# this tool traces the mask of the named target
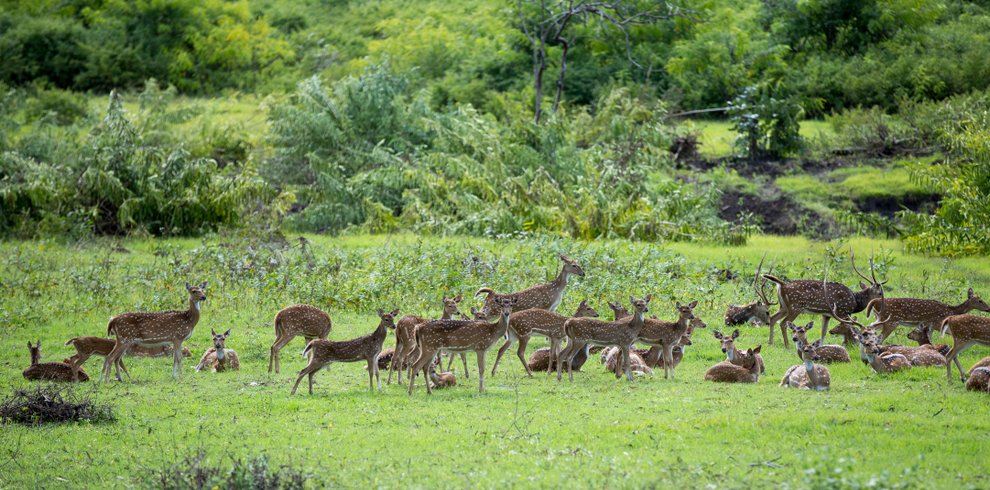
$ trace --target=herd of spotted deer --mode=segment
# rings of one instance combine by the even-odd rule
[[[437,373],[442,353],[460,356],[467,376],[466,352],[477,354],[480,392],[484,392],[485,354],[501,339],[505,339],[491,368],[493,376],[504,353],[518,340],[517,354],[528,376],[535,371],[557,372],[558,382],[565,368],[571,381],[591,353],[599,351],[602,363],[618,377],[649,373],[662,366],[665,378],[673,376],[695,329],[707,327],[693,312],[698,301],[675,305],[676,320],[668,321],[646,316],[653,296],[630,300],[631,312],[620,303],[608,303],[614,314],[612,322],[599,319],[599,314],[583,300],[572,317],[556,314],[570,275],[585,276],[578,262],[561,254],[562,268],[554,280],[510,294],[499,294],[489,288],[479,289],[475,296],[486,295],[481,310],[471,309],[472,319],[458,311],[462,296],[442,299],[442,317],[435,320],[409,314],[397,320],[399,310],[377,312],[381,322],[371,334],[346,341],[327,341],[332,326],[329,314],[305,303],[280,310],[274,318],[275,340],[271,347],[268,371],[279,372],[279,351],[299,335],[308,341],[303,354],[309,362],[300,372],[290,394],[307,375],[311,395],[314,374],[331,363],[367,361],[370,389],[382,389],[378,370],[388,368],[388,384],[395,372],[400,385],[407,378],[412,395],[417,374],[423,372],[428,392],[457,383],[452,372]],[[920,366],[945,366],[950,383],[952,361],[969,389],[989,391],[990,357],[980,360],[966,376],[957,355],[974,344],[990,345],[990,318],[966,314],[973,309],[990,313],[990,307],[970,288],[966,300],[957,307],[926,299],[884,297],[883,281],[877,280],[871,257],[869,278],[858,270],[851,252],[852,268],[863,280],[859,292],[827,279],[785,281],[773,275],[773,266],[763,275],[761,259],[752,284],[759,299],[743,306],[729,305],[724,321],[727,326],[758,323],[770,326],[769,344],[773,345],[775,324],[779,321],[785,349],[788,345],[788,328],[802,363],[789,367],[779,386],[821,390],[830,389],[830,371],[820,363],[851,362],[845,346],[822,344],[827,333],[842,335],[846,344],[858,343],[861,360],[880,373]],[[182,358],[191,354],[181,344],[190,338],[199,319],[207,282],[197,286],[187,283],[189,309],[154,313],[134,312],[116,316],[110,319],[106,333],[116,338],[77,337],[65,342],[78,352],[63,362],[40,363],[40,342],[29,345],[32,365],[23,372],[24,378],[66,381],[89,380],[81,365],[95,353],[105,357],[100,379],[109,382],[112,368],[121,382],[121,370],[129,376],[121,358],[126,354],[153,356],[172,354],[174,379],[181,375]],[[736,345],[739,329],[728,335],[713,332],[727,358],[706,371],[706,381],[756,383],[765,370],[760,346],[742,351]],[[214,345],[204,353],[196,370],[238,370],[238,355],[224,344],[231,330],[219,334],[211,330]],[[806,335],[815,322],[802,326],[791,323],[801,313],[822,314],[821,338],[811,343]],[[916,327],[908,336],[919,343],[918,347],[883,344],[899,324]],[[526,347],[532,336],[546,337],[551,344],[525,359]],[[954,346],[930,344],[933,328],[952,335]],[[863,326],[850,315],[864,310],[876,320]],[[396,348],[382,350],[389,329],[396,332]],[[776,284],[778,302],[771,302],[765,289],[769,281]],[[833,329],[827,330],[832,317],[841,323]],[[771,307],[779,304],[778,312],[770,314]],[[637,343],[650,349],[635,349]]]

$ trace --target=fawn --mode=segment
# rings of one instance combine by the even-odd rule
[[[829,390],[830,386],[830,374],[827,367],[813,363],[820,358],[817,356],[817,348],[821,346],[821,338],[813,343],[804,345],[801,349],[803,364],[793,366],[787,370],[780,384],[781,387],[789,387],[801,389],[813,389],[819,391]]]
[[[76,350],[76,354],[67,359],[63,362],[73,365],[76,373],[81,367],[94,353],[106,357],[112,351],[116,344],[116,340],[107,338],[88,336],[83,336],[70,339],[64,345],[72,345]],[[126,375],[130,377],[129,373],[123,363],[122,359],[118,359],[115,365],[117,369],[123,370]]]
[[[197,373],[207,366],[211,366],[213,372],[222,372],[228,370],[239,370],[239,360],[236,352],[231,349],[226,349],[225,342],[230,334],[230,328],[222,334],[218,334],[211,328],[213,347],[209,348],[203,355],[196,369]]]
[[[285,308],[278,312],[274,319],[275,340],[271,346],[268,372],[272,373],[273,363],[276,375],[280,372],[279,365],[279,353],[295,336],[302,335],[308,344],[314,339],[326,340],[332,329],[332,323],[329,314],[316,307],[305,304],[297,304]]]
[[[661,347],[665,379],[673,377],[675,364],[673,360],[673,349],[679,343],[681,339],[691,328],[692,323],[695,319],[693,310],[699,302],[695,301],[689,304],[683,305],[677,302],[675,307],[678,317],[676,321],[665,321],[653,319],[645,320],[643,326],[637,336],[636,341],[652,346]],[[652,365],[655,359],[647,363]],[[699,325],[705,325],[702,321]]]
[[[568,341],[567,346],[557,359],[557,379],[561,381],[563,364],[567,361],[569,379],[573,382],[573,368],[571,364],[578,351],[584,349],[589,344],[608,346],[617,346],[622,350],[623,364],[628,380],[633,381],[629,360],[629,353],[632,347],[644,325],[644,316],[648,309],[648,305],[653,295],[647,295],[644,299],[640,300],[630,297],[630,302],[634,308],[634,312],[631,317],[611,322],[606,322],[592,318],[573,318],[565,321],[565,331]]]
[[[848,352],[843,346],[831,344],[822,344],[817,349],[817,353],[819,357],[819,361],[823,363],[838,363],[851,362]],[[793,333],[792,339],[797,350],[798,357],[803,360],[801,348],[809,343],[806,333],[813,328],[815,322],[810,322],[806,325],[802,327],[790,322],[783,322]]]
[[[719,340],[722,352],[726,354],[726,361],[737,366],[744,366],[744,360],[741,356],[743,351],[740,351],[735,344],[735,340],[739,337],[740,333],[736,328],[731,335],[725,335],[718,331],[714,331],[714,337]],[[765,365],[762,357],[757,350],[753,355],[759,369],[759,374],[765,374]]]
[[[894,353],[884,353],[879,343],[874,339],[861,339],[861,349],[866,358],[866,362],[870,365],[875,372],[880,373],[892,372],[911,368],[911,364],[908,358],[902,354]]]
[[[515,340],[519,340],[517,355],[524,367],[529,377],[533,376],[525,359],[525,350],[532,335],[538,335],[546,337],[550,340],[551,357],[555,358],[558,354],[561,341],[565,338],[564,324],[570,318],[547,310],[536,308],[518,311],[511,314],[507,333],[508,337],[506,341],[498,351],[492,370],[492,376],[494,376],[500,360],[505,352]],[[585,298],[579,305],[573,316],[575,318],[579,317],[596,318],[600,315],[589,306]],[[551,372],[548,367],[547,374]]]
[[[705,380],[716,382],[749,383],[757,383],[762,369],[762,363],[760,353],[762,345],[743,351],[736,350],[732,361],[722,361],[709,368],[704,375]]]
[[[929,348],[935,350],[944,356],[949,353],[950,347],[946,344],[932,344],[931,339],[931,332],[933,328],[931,325],[920,325],[906,335],[908,339],[918,342],[919,346]]]
[[[41,363],[41,345],[39,339],[36,345],[32,345],[29,340],[28,344],[31,360],[31,365],[22,372],[24,378],[30,380],[43,380],[69,382],[82,382],[89,381],[89,376],[85,371],[73,364],[62,362],[51,362]]]
[[[474,295],[486,294],[483,310],[486,315],[491,315],[498,309],[496,299],[502,297],[515,297],[517,302],[513,310],[520,311],[532,308],[537,308],[554,311],[561,302],[563,293],[567,285],[568,276],[572,274],[582,277],[586,274],[577,262],[563,254],[559,254],[559,258],[563,262],[563,266],[554,280],[549,283],[537,284],[519,292],[507,294],[498,294],[490,288],[481,288]]]
[[[406,315],[399,320],[396,326],[396,335],[395,360],[390,367],[387,379],[387,384],[391,384],[392,372],[398,371],[397,381],[402,385],[402,373],[418,356],[412,357],[416,347],[414,337],[414,330],[416,326],[430,320],[423,317],[414,315]],[[442,314],[441,319],[451,319],[455,315],[459,314],[458,305],[462,300],[462,294],[452,298],[442,297]],[[466,357],[463,361],[466,369]],[[410,369],[410,376],[413,374]]]

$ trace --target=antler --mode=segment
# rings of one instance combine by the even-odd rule
[[[872,279],[866,276],[860,272],[856,266],[853,250],[850,247],[850,258],[852,266],[855,272],[864,280],[869,281],[873,284],[877,284],[875,280],[875,277]],[[871,273],[873,273],[873,261],[872,256],[870,260],[871,268]]]
[[[770,302],[766,293],[765,288],[767,281],[768,280],[764,278],[760,281],[762,268],[766,256],[766,252],[762,257],[752,284],[757,295],[762,302],[769,307],[776,304]],[[773,264],[772,262],[768,270],[767,274],[771,274],[773,269]]]
[[[833,317],[840,322],[847,323],[858,326],[862,329],[868,328],[862,324],[852,318],[851,316],[844,318],[839,315],[837,311],[837,303],[833,303],[830,310]]]

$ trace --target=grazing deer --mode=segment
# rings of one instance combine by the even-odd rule
[[[31,365],[22,372],[24,378],[28,380],[43,380],[69,382],[82,382],[89,381],[89,376],[85,371],[72,364],[63,362],[53,362],[41,363],[41,353],[40,340],[38,340],[36,345],[28,344],[31,360]]]
[[[950,347],[946,344],[932,344],[930,335],[933,328],[931,325],[920,325],[906,335],[908,339],[918,342],[919,346],[929,348],[935,350],[944,356],[949,353]]]
[[[430,320],[424,317],[413,315],[406,315],[399,320],[396,326],[396,346],[394,350],[397,354],[396,361],[392,363],[387,380],[387,384],[391,384],[392,373],[398,370],[397,382],[402,385],[402,373],[416,357],[411,357],[416,347],[413,335],[416,326]],[[442,312],[441,319],[447,320],[460,313],[457,306],[462,300],[462,294],[452,298],[442,297]],[[465,369],[467,371],[466,358],[463,358]]]
[[[986,393],[990,392],[990,368],[986,367],[979,367],[970,371],[969,376],[966,382],[966,386],[967,390],[977,391]]]
[[[494,376],[500,360],[507,349],[518,339],[520,343],[516,353],[529,377],[533,376],[525,359],[525,351],[531,336],[538,335],[546,337],[550,340],[551,357],[555,357],[560,351],[560,343],[565,337],[564,324],[570,318],[544,309],[533,308],[526,310],[513,312],[510,317],[506,341],[498,351],[491,373]],[[599,316],[598,312],[588,305],[587,299],[583,299],[577,308],[572,318],[584,317],[595,318]],[[547,375],[552,371],[548,367]]]
[[[222,372],[228,370],[239,370],[239,358],[234,350],[225,348],[225,342],[230,333],[230,328],[222,334],[218,334],[211,328],[213,347],[209,348],[203,355],[199,364],[196,369],[197,373],[207,366],[210,366],[213,372]]]
[[[308,345],[314,339],[326,340],[332,329],[332,323],[329,314],[316,307],[305,304],[297,304],[285,308],[278,312],[274,319],[274,326],[276,337],[271,347],[268,372],[271,373],[274,364],[275,373],[280,373],[279,358],[279,353],[294,337],[302,335]]]
[[[791,322],[802,313],[822,314],[822,338],[826,337],[833,304],[843,317],[865,310],[870,301],[883,296],[883,282],[876,280],[873,259],[870,259],[870,267],[871,277],[867,277],[857,270],[852,252],[849,252],[853,269],[859,276],[871,284],[860,283],[861,291],[854,292],[843,284],[821,280],[797,280],[788,282],[766,273],[763,277],[776,283],[780,306],[780,310],[770,318],[770,330],[769,345],[773,340],[773,328],[777,321]],[[781,332],[785,348],[788,347],[788,342],[785,323],[781,323]]]
[[[867,363],[878,373],[885,373],[903,370],[910,369],[912,365],[909,359],[904,355],[897,353],[884,353],[881,346],[876,340],[861,340],[861,349],[865,354]]]
[[[192,336],[193,331],[200,317],[200,303],[206,300],[205,290],[207,281],[198,286],[192,286],[187,281],[185,285],[189,296],[189,306],[187,310],[180,310],[150,313],[141,312],[125,313],[111,318],[108,324],[107,334],[116,336],[117,341],[113,350],[106,357],[101,374],[101,380],[110,381],[111,369],[130,347],[136,345],[151,347],[173,344],[173,378],[177,379],[181,376],[182,350],[182,343]],[[119,369],[116,373],[117,380],[122,381]]]
[[[745,362],[742,356],[742,352],[735,346],[735,339],[739,338],[740,332],[736,328],[731,335],[725,335],[718,331],[714,331],[714,337],[719,340],[722,352],[726,354],[726,361],[735,365],[745,367]],[[762,357],[757,350],[754,356],[759,368],[759,374],[765,374],[765,365]]]
[[[913,298],[889,298],[882,300],[873,300],[867,306],[866,315],[874,314],[876,318],[890,317],[885,323],[880,335],[881,342],[887,339],[899,325],[906,325],[916,327],[927,325],[932,328],[939,326],[946,317],[963,314],[973,310],[990,312],[990,307],[979,296],[975,294],[973,289],[969,287],[967,299],[958,305],[954,306],[945,304],[939,301]]]
[[[950,316],[944,319],[939,327],[944,335],[947,331],[953,336],[953,347],[946,356],[947,379],[951,382],[951,365],[950,361],[954,361],[959,371],[961,378],[965,383],[965,376],[958,357],[959,354],[975,344],[990,345],[990,318],[966,314]]]
[[[677,321],[667,321],[651,319],[645,321],[636,339],[637,342],[656,347],[661,347],[665,380],[673,376],[675,364],[673,360],[673,349],[680,341],[684,335],[688,333],[695,318],[693,310],[699,302],[695,301],[689,304],[683,305],[678,302],[676,303]],[[647,365],[653,365],[657,359],[647,359]]]
[[[749,349],[745,351],[737,351],[734,357],[733,361],[722,361],[709,368],[705,374],[704,379],[709,381],[718,382],[749,383],[757,383],[762,370],[762,358],[759,353],[761,351],[762,345],[755,348]]]
[[[471,351],[476,352],[479,371],[479,392],[484,393],[485,353],[506,333],[513,306],[517,303],[517,297],[497,297],[495,303],[499,308],[499,317],[494,323],[478,320],[468,321],[446,320],[435,320],[420,325],[415,331],[415,339],[420,355],[412,367],[414,374],[422,370],[428,393],[432,393],[429,383],[427,367],[441,350],[457,353]],[[412,395],[415,381],[415,374],[410,380],[408,394]]]
[[[497,298],[513,297],[517,298],[517,303],[514,307],[514,311],[521,311],[532,308],[537,308],[554,311],[560,303],[567,284],[568,276],[572,274],[582,277],[586,274],[577,262],[563,254],[559,254],[559,258],[564,263],[559,273],[553,281],[532,286],[522,291],[509,294],[498,294],[489,288],[482,288],[477,291],[475,296],[486,293],[483,310],[487,316],[497,311]]]
[[[76,349],[76,354],[64,360],[64,362],[73,366],[75,375],[81,367],[92,355],[96,354],[105,357],[110,354],[116,344],[114,339],[89,336],[83,336],[70,339],[65,343],[66,346],[71,345]],[[122,370],[129,377],[129,373],[123,363],[121,358],[116,362],[116,368]]]
[[[813,389],[819,391],[829,390],[830,386],[830,374],[828,368],[822,365],[813,363],[818,360],[817,349],[822,344],[820,339],[811,344],[807,344],[802,347],[802,356],[803,364],[793,366],[787,370],[780,384],[781,387],[790,387],[800,389]]]
[[[371,391],[375,391],[376,380],[380,391],[381,389],[378,366],[378,357],[382,350],[388,329],[396,329],[394,320],[399,312],[398,308],[388,313],[380,309],[376,312],[381,320],[373,332],[367,335],[346,341],[331,341],[323,339],[314,339],[308,343],[303,353],[304,357],[309,357],[309,362],[300,372],[291,391],[290,396],[294,394],[303,377],[308,375],[309,393],[312,395],[313,379],[316,372],[333,362],[353,362],[366,361],[369,375],[369,383]]]
[[[629,380],[633,381],[629,360],[629,353],[644,324],[644,316],[648,309],[648,304],[652,298],[652,294],[641,300],[630,297],[630,301],[634,308],[634,313],[631,317],[611,322],[607,322],[591,318],[573,318],[565,321],[565,332],[568,340],[566,347],[557,360],[557,379],[561,381],[563,365],[567,362],[569,379],[573,382],[573,359],[579,350],[584,350],[588,344],[608,346],[618,346],[622,351],[624,369]]]
[[[770,324],[770,308],[776,304],[770,301],[765,289],[768,280],[761,275],[765,254],[757,269],[752,285],[757,295],[758,299],[754,302],[739,306],[732,304],[728,306],[725,316],[725,326],[732,326],[745,324],[755,320],[757,323],[768,325]],[[772,274],[773,266],[767,271],[768,276]]]
[[[848,352],[843,346],[831,344],[822,344],[817,349],[817,354],[821,363],[842,363],[851,362]],[[810,322],[806,325],[802,327],[790,322],[784,322],[793,333],[792,341],[793,339],[796,348],[798,357],[803,360],[802,353],[803,346],[809,343],[805,334],[813,328],[815,322]]]

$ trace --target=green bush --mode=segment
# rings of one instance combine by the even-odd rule
[[[791,97],[787,95],[786,90],[778,82],[748,87],[730,103],[729,116],[733,124],[733,128],[738,134],[736,141],[737,151],[743,156],[751,159],[778,158],[799,150],[802,144],[799,121],[803,113],[801,106]]]

